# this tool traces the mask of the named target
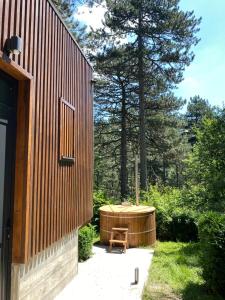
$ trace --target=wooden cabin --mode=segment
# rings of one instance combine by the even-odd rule
[[[59,293],[77,272],[78,252],[78,228],[89,221],[92,216],[93,127],[92,112],[92,69],[84,54],[49,0],[0,0],[0,7],[0,260],[0,299],[30,299],[35,300],[42,299],[49,300]]]

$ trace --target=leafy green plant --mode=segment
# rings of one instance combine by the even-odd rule
[[[176,188],[170,188],[168,187],[160,189],[158,186],[152,186],[149,192],[144,194],[145,199],[144,203],[156,207],[157,238],[160,240],[177,241],[187,242],[190,241],[195,241],[198,239],[197,222],[197,214],[192,211],[192,210],[187,208],[184,204],[182,191]]]
[[[169,228],[170,232],[171,240],[183,242],[196,241],[198,240],[198,233],[196,215],[194,212],[185,208],[178,208],[173,211],[173,212],[171,216],[171,220]]]
[[[90,224],[88,224],[80,229],[79,231],[78,238],[78,245],[79,261],[84,261],[88,259],[91,256],[92,252],[93,238],[94,240],[95,232],[94,227]]]
[[[216,292],[220,292],[222,296],[225,296],[225,240],[225,215],[220,214],[215,212],[209,212],[203,215],[202,215],[199,221],[199,233],[201,249],[201,260],[203,271],[203,277],[210,289]]]
[[[99,209],[101,206],[110,204],[113,202],[112,199],[108,199],[103,191],[98,191],[94,193],[93,198],[93,213],[92,224],[95,228],[96,231],[99,232],[100,222],[100,216]]]
[[[188,186],[182,189],[181,192],[181,196],[183,204],[186,208],[191,209],[199,213],[205,212],[206,208],[206,199],[205,194],[206,196],[206,191],[204,187],[200,184],[188,184]]]
[[[224,199],[225,195],[225,178],[224,174],[225,166],[225,111],[223,111],[213,119],[205,119],[202,123],[201,129],[197,130],[197,141],[187,162],[186,179],[186,183],[189,189],[195,185],[201,187],[201,198],[204,200],[201,205],[204,210],[211,210],[220,212],[225,210],[225,203]]]

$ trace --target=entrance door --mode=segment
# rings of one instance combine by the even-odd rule
[[[12,215],[12,205],[14,185],[14,174],[15,146],[16,124],[16,110],[17,88],[17,82],[2,72],[0,72],[0,300],[10,299],[10,281],[11,273],[10,275],[11,263],[11,253]]]

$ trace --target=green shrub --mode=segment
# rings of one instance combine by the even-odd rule
[[[171,236],[171,240],[176,241],[184,242],[197,241],[198,239],[198,231],[196,219],[196,215],[190,210],[188,210],[185,208],[180,208],[174,210],[171,217],[172,220],[171,220],[169,228]]]
[[[222,296],[225,296],[225,215],[220,214],[215,212],[209,212],[203,215],[202,215],[199,221],[199,234],[201,249],[201,262],[203,270],[203,278],[205,279],[208,286],[212,291],[221,293]]]
[[[111,199],[107,199],[105,193],[101,191],[97,191],[99,192],[95,192],[93,196],[93,215],[92,222],[91,222],[93,226],[94,226],[96,231],[99,232],[100,223],[100,219],[99,208],[104,205],[111,204],[112,202],[112,200]]]
[[[184,206],[188,208],[196,211],[201,213],[206,211],[207,209],[208,211],[208,201],[206,195],[206,191],[204,187],[199,184],[200,185],[193,185],[189,184],[189,185],[181,190],[181,195],[182,201]]]
[[[174,211],[170,212],[166,210],[159,207],[156,211],[157,237],[160,241],[178,241],[182,242],[197,241],[198,237],[198,233],[195,214],[191,211],[183,208],[174,208]]]
[[[168,187],[160,189],[158,186],[152,186],[149,192],[144,194],[145,199],[144,204],[151,205],[156,207],[156,221],[157,239],[164,241],[179,241],[183,242],[196,241],[198,238],[198,233],[196,221],[196,214],[191,210],[184,206],[183,201],[183,196],[182,191],[176,188],[168,188]]]
[[[156,207],[156,227],[157,239],[162,240],[160,241],[172,240],[171,237],[170,225],[172,221],[172,219],[169,215],[166,210],[161,207]]]
[[[95,231],[93,226],[89,224],[83,227],[79,230],[78,239],[78,245],[79,261],[84,261],[86,260],[91,256],[92,252],[93,239],[95,235]]]

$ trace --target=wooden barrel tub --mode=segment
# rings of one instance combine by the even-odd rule
[[[111,229],[114,227],[121,227],[128,228],[128,241],[130,247],[135,247],[147,245],[153,245],[156,240],[156,233],[155,212],[155,208],[147,206],[138,206],[134,205],[130,206],[116,205],[105,205],[100,208],[100,240],[102,244],[108,244],[109,242]]]

